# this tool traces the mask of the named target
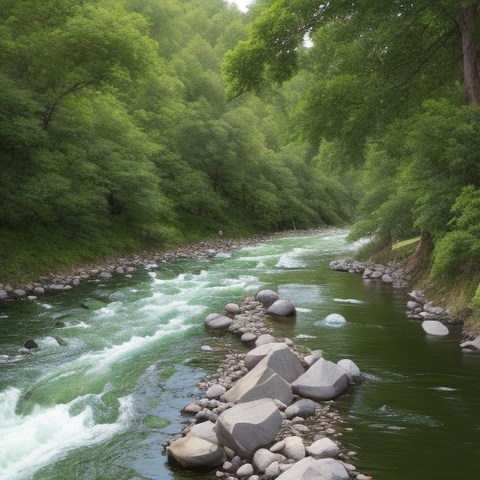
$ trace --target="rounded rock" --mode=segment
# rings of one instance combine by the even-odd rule
[[[239,313],[240,313],[240,308],[237,304],[231,303],[230,303],[225,306],[225,311],[229,314],[235,315]]]
[[[270,307],[273,303],[279,299],[279,297],[277,293],[271,290],[261,290],[256,294],[255,299],[260,302],[266,307]]]
[[[236,475],[240,477],[249,477],[254,473],[254,469],[252,465],[249,463],[247,463],[243,465],[236,471]]]
[[[271,315],[276,316],[282,317],[291,316],[295,315],[296,311],[295,307],[291,301],[287,300],[277,300],[267,309],[267,313]]]

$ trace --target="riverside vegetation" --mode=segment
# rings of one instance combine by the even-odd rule
[[[341,224],[357,218],[351,237],[372,236],[376,250],[391,255],[391,246],[399,241],[421,235],[420,245],[408,263],[413,276],[432,298],[473,321],[480,317],[480,158],[480,79],[478,57],[479,1],[433,0],[403,3],[380,0],[364,3],[340,0],[324,3],[308,0],[256,0],[246,15],[222,0],[87,0],[3,1],[0,17],[0,164],[0,282],[21,282],[107,256],[189,242],[215,235],[220,229],[228,236],[248,235],[254,232]]]

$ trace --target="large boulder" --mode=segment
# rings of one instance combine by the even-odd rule
[[[362,377],[361,372],[357,365],[353,361],[349,359],[343,359],[337,362],[337,364],[339,367],[343,369],[349,378],[350,382],[353,383],[360,381]]]
[[[277,399],[287,405],[292,404],[293,396],[290,384],[268,366],[265,362],[261,362],[243,377],[229,390],[221,397],[225,402],[240,403],[249,402],[265,398]]]
[[[334,398],[341,394],[349,385],[349,379],[345,371],[337,365],[322,358],[315,363],[302,375],[291,384],[293,392],[303,397],[315,400],[329,400]]]
[[[278,316],[282,317],[295,315],[296,312],[295,307],[289,300],[277,300],[267,309],[267,313],[271,315]]]
[[[290,383],[297,379],[301,375],[305,372],[305,370],[297,356],[288,348],[283,348],[281,349],[271,350],[259,363],[258,365],[264,365],[269,367],[286,381]]]
[[[280,429],[282,424],[282,417],[275,403],[272,399],[262,399],[255,401],[239,404],[223,412],[218,419],[215,429],[220,443],[230,448],[243,458],[249,458],[259,448],[268,445],[274,440]]]
[[[341,462],[331,459],[323,459],[317,460],[312,457],[306,457],[296,463],[284,473],[277,477],[277,480],[349,480],[349,475],[346,469]]]
[[[271,290],[261,290],[256,294],[255,299],[260,302],[266,307],[270,307],[273,303],[279,299],[279,297],[277,293]]]
[[[438,321],[432,320],[426,320],[422,322],[422,327],[425,332],[430,335],[439,336],[445,336],[449,334],[449,330],[448,329],[445,325]]]
[[[215,467],[222,464],[226,458],[224,449],[219,445],[194,435],[188,434],[188,435],[175,441],[170,445],[166,449],[168,456],[184,467],[188,468],[207,467]]]
[[[189,435],[193,435],[199,438],[201,438],[215,444],[218,444],[218,440],[215,429],[215,424],[210,421],[204,421],[206,422],[197,423],[193,425],[189,432]]]
[[[271,352],[276,350],[283,349],[288,349],[287,343],[279,342],[270,342],[272,343],[265,344],[258,346],[247,353],[244,360],[246,368],[250,370],[254,368],[259,362]]]

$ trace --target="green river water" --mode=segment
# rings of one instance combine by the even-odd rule
[[[358,452],[354,463],[362,472],[384,480],[479,479],[480,451],[480,356],[462,354],[459,345],[461,330],[452,328],[448,338],[427,337],[418,322],[405,319],[405,292],[384,284],[363,281],[361,276],[330,271],[329,260],[350,256],[352,247],[346,244],[344,232],[278,239],[209,260],[185,260],[151,266],[128,277],[119,275],[110,280],[85,283],[68,293],[50,294],[37,301],[0,304],[0,480],[89,480],[93,479],[118,480],[207,480],[214,476],[170,468],[162,447],[170,436],[179,431],[183,420],[179,409],[201,394],[194,385],[216,366],[226,351],[221,336],[242,348],[230,334],[212,334],[202,326],[206,314],[222,310],[225,303],[238,302],[262,288],[277,289],[282,298],[290,298],[298,308],[297,321],[275,324],[276,335],[292,337],[297,344],[324,350],[326,358],[335,362],[344,357],[355,361],[367,379],[336,402],[353,431],[346,431],[341,439],[346,448]],[[128,302],[114,302],[92,311],[79,307],[86,299],[103,298],[116,290],[125,294]],[[34,337],[42,349],[28,357],[17,352],[25,340]],[[342,314],[348,322],[331,325],[323,320],[331,313]],[[215,348],[212,352],[201,348],[205,345]]]

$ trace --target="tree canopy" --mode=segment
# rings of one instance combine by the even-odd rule
[[[304,228],[344,222],[350,217],[351,197],[346,188],[322,172],[309,160],[308,145],[292,138],[290,116],[284,114],[293,103],[291,86],[274,89],[269,100],[249,95],[230,103],[226,101],[220,68],[224,53],[247,36],[249,17],[222,0],[117,0],[47,0],[5,0],[0,11],[0,205],[0,252],[5,262],[4,279],[30,271],[32,262],[44,269],[53,268],[60,262],[68,263],[128,249],[151,248],[217,234],[218,229],[230,236],[295,227]]]
[[[257,3],[262,5],[250,26],[248,36],[225,55],[223,70],[229,98],[235,98],[249,91],[266,92],[271,85],[281,84],[300,75],[308,79],[308,84],[296,103],[296,135],[310,144],[312,155],[323,167],[340,173],[353,186],[351,171],[356,172],[362,194],[357,210],[358,221],[352,230],[352,237],[375,236],[383,245],[421,233],[434,240],[432,275],[442,282],[462,273],[475,277],[480,275],[480,239],[471,229],[480,183],[479,131],[480,99],[480,2],[451,0],[410,2],[378,0],[368,2],[335,0],[322,3],[309,0],[273,0]],[[305,45],[306,35],[312,45]]]

